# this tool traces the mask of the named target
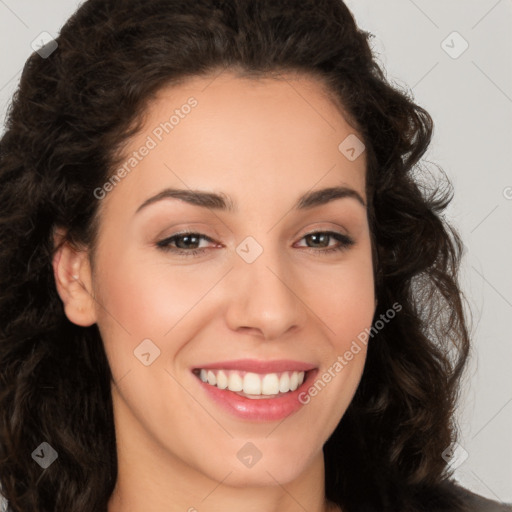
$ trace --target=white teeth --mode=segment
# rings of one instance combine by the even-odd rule
[[[219,389],[224,389],[228,387],[228,378],[225,372],[221,370],[217,373],[217,384],[216,384]]]
[[[229,372],[228,384],[227,388],[231,391],[239,392],[243,390],[243,382],[241,376],[236,372]]]
[[[290,379],[288,373],[284,372],[286,373],[283,373],[280,379],[279,386],[279,391],[285,393],[283,392],[288,392],[290,389]]]
[[[263,377],[261,388],[261,393],[264,395],[274,395],[279,393],[279,379],[277,374],[268,374]]]
[[[290,380],[290,389],[291,391],[295,391],[297,389],[298,385],[298,376],[297,372],[293,372],[291,375]]]
[[[212,385],[216,385],[217,384],[217,380],[215,375],[210,369],[207,373],[208,383]]]
[[[251,372],[240,372],[232,370],[212,370],[200,369],[199,376],[202,381],[220,389],[225,389],[246,395],[253,395],[248,398],[260,398],[277,395],[283,393],[294,391],[304,382],[305,372],[292,371],[279,373],[259,374]]]
[[[261,395],[261,388],[262,386],[260,377],[257,374],[249,372],[245,374],[243,381],[243,391],[245,394],[256,395]]]

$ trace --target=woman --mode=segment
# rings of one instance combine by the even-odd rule
[[[457,233],[440,218],[451,198],[448,192],[425,194],[410,175],[431,141],[432,121],[427,112],[388,84],[347,8],[338,0],[229,1],[129,0],[88,0],[66,24],[55,44],[29,58],[0,143],[1,223],[1,448],[0,481],[11,511],[207,511],[226,510],[283,511],[446,511],[511,510],[459,488],[451,479],[449,452],[455,440],[453,411],[470,344],[457,277],[462,245]]]

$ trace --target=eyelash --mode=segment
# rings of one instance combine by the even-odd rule
[[[188,257],[192,257],[202,253],[203,253],[207,248],[187,250],[170,247],[170,244],[180,238],[193,235],[200,239],[210,242],[214,241],[207,236],[193,231],[186,231],[172,235],[172,236],[160,241],[156,244],[159,249],[165,252],[172,252],[178,255]],[[303,236],[301,240],[309,236],[323,234],[335,239],[341,244],[337,246],[325,249],[305,248],[310,250],[317,255],[326,255],[346,250],[355,243],[353,239],[343,234],[331,231],[314,231]]]

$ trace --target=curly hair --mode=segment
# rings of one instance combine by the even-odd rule
[[[65,242],[94,251],[98,226],[98,202],[92,192],[108,180],[120,159],[124,143],[141,128],[147,105],[162,87],[229,69],[246,76],[266,76],[291,70],[322,81],[351,124],[360,133],[366,146],[368,217],[372,239],[377,305],[374,321],[398,301],[403,310],[368,345],[367,360],[359,386],[351,404],[324,447],[327,498],[347,511],[464,510],[452,489],[450,469],[441,453],[457,439],[454,413],[470,345],[466,315],[457,276],[464,247],[456,230],[446,222],[442,213],[454,195],[447,176],[428,185],[420,165],[434,130],[430,115],[388,79],[375,60],[369,42],[373,35],[358,28],[348,8],[339,0],[87,0],[66,23],[57,38],[58,49],[45,59],[34,52],[26,63],[6,119],[6,130],[0,143],[0,481],[11,512],[76,512],[105,511],[117,478],[116,444],[111,393],[111,373],[97,326],[80,327],[67,320],[55,283],[52,266],[55,227],[65,228]],[[43,471],[31,458],[32,451],[46,439],[57,452],[59,462]]]

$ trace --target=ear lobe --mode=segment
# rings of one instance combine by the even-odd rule
[[[54,254],[52,263],[57,291],[63,303],[66,316],[74,324],[85,327],[92,325],[96,322],[96,315],[95,302],[92,293],[92,276],[87,251],[74,248],[68,241],[64,241]],[[64,238],[64,233],[59,228],[54,235],[54,247],[58,246]]]

